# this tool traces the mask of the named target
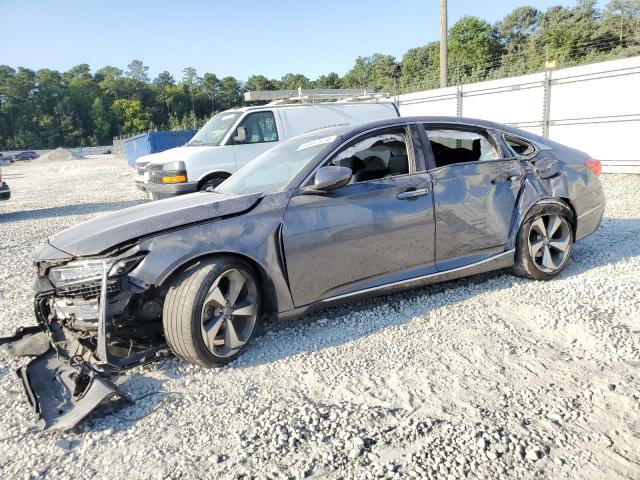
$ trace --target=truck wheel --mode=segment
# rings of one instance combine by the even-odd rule
[[[205,181],[200,185],[199,190],[200,191],[211,191],[213,190],[225,180],[225,178],[215,177],[216,178],[211,178]]]
[[[534,215],[522,225],[517,235],[515,262],[513,270],[517,275],[538,280],[550,280],[559,274],[568,263],[571,255],[573,243],[573,232],[570,219],[564,209],[555,207],[545,210]]]
[[[176,356],[191,363],[207,368],[223,365],[230,362],[239,356],[254,335],[261,304],[261,295],[257,276],[249,264],[234,257],[221,256],[199,262],[187,268],[178,274],[171,283],[164,303],[163,318],[164,332],[168,346]]]

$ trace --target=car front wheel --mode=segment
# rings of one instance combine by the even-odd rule
[[[164,303],[163,320],[164,331],[168,346],[175,355],[186,361],[207,368],[226,364],[239,356],[254,335],[260,309],[261,296],[257,276],[249,264],[235,257],[217,257],[199,262],[185,269],[175,277],[169,289]]]
[[[538,280],[549,280],[558,275],[565,267],[569,261],[571,255],[573,243],[573,231],[569,218],[565,212],[554,209],[554,211],[546,211],[535,215],[522,225],[517,237],[514,271],[518,275]]]

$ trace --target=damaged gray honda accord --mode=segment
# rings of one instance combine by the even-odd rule
[[[49,239],[36,253],[35,313],[39,325],[22,329],[1,343],[14,354],[36,357],[18,372],[29,398],[47,428],[69,429],[104,399],[112,395],[126,396],[108,377],[115,372],[162,357],[170,352],[187,361],[208,368],[234,360],[250,342],[259,321],[267,316],[289,318],[341,302],[508,267],[517,274],[539,280],[553,279],[568,263],[573,243],[597,230],[606,204],[599,179],[600,163],[581,152],[509,126],[478,120],[443,117],[396,118],[351,128],[343,127],[319,130],[284,142],[256,159],[212,191],[196,193],[121,210],[68,229]]]

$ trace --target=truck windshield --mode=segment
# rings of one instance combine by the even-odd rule
[[[228,131],[235,122],[239,116],[241,112],[229,111],[216,114],[212,117],[194,136],[186,145],[188,146],[211,145],[219,145]]]
[[[237,194],[264,193],[274,193],[286,186],[292,178],[296,175],[321,151],[336,140],[338,131],[334,129],[328,129],[323,133],[316,132],[295,137],[280,144],[255,158],[218,186],[215,191],[220,193]]]

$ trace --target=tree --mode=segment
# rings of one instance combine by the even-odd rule
[[[145,83],[149,83],[148,71],[149,67],[144,65],[142,61],[135,59],[129,63],[127,69],[126,76],[138,82]]]
[[[640,33],[640,0],[612,0],[605,6],[604,17],[604,21],[605,27],[608,27],[618,32],[619,44],[622,45],[625,41],[626,36],[634,39],[637,44],[639,40],[637,37]]]
[[[115,120],[120,127],[118,133],[128,135],[134,135],[142,132],[152,127],[150,114],[144,110],[142,104],[139,100],[123,99],[118,99],[113,102],[112,110]]]
[[[345,88],[365,88],[370,85],[372,65],[371,64],[371,58],[359,56],[356,60],[354,65],[351,70],[348,71],[343,78],[342,83]]]
[[[242,102],[242,95],[241,97],[242,87],[241,85],[234,77],[229,76],[222,78],[220,89],[220,97],[222,109],[227,109],[239,106]]]
[[[591,50],[600,50],[608,48],[599,26],[601,19],[600,13],[596,6],[596,0],[579,0],[574,8],[559,7],[550,7],[541,17],[540,41],[550,60],[557,60],[561,62],[573,61],[589,54]]]
[[[158,87],[164,88],[168,87],[175,86],[175,80],[173,76],[167,71],[163,71],[157,75],[157,77],[153,80],[153,84]]]
[[[383,55],[375,52],[370,58],[371,69],[370,74],[370,86],[379,92],[394,93],[397,89],[397,82],[400,76],[400,66],[396,61],[395,57],[388,55]]]
[[[93,128],[92,139],[94,144],[105,145],[110,143],[112,130],[111,123],[112,122],[111,113],[105,107],[104,103],[100,97],[96,97],[92,104],[91,113],[91,117]]]
[[[400,82],[403,87],[432,88],[438,85],[440,46],[439,42],[431,42],[425,46],[411,49],[404,55],[400,65]]]
[[[515,9],[497,24],[496,28],[503,42],[509,49],[513,51],[522,49],[524,43],[532,36],[538,34],[541,13],[538,9],[528,6],[523,6]]]
[[[340,77],[336,72],[332,72],[326,75],[322,75],[317,79],[313,82],[315,88],[338,89],[342,87],[342,82]]]
[[[463,73],[469,75],[483,74],[496,64],[502,49],[497,33],[488,22],[472,16],[464,16],[449,29],[449,44],[450,60],[455,67],[451,70],[456,71],[458,66]]]
[[[245,91],[262,91],[275,90],[274,82],[266,77],[262,75],[251,75],[245,83]]]
[[[205,93],[211,101],[211,108],[210,113],[212,114],[219,109],[217,106],[219,101],[221,88],[221,82],[215,74],[205,73],[203,77],[202,85],[201,86],[203,93]]]
[[[280,83],[280,88],[286,90],[292,90],[300,88],[310,88],[310,80],[305,75],[299,74],[287,73],[281,78]]]

